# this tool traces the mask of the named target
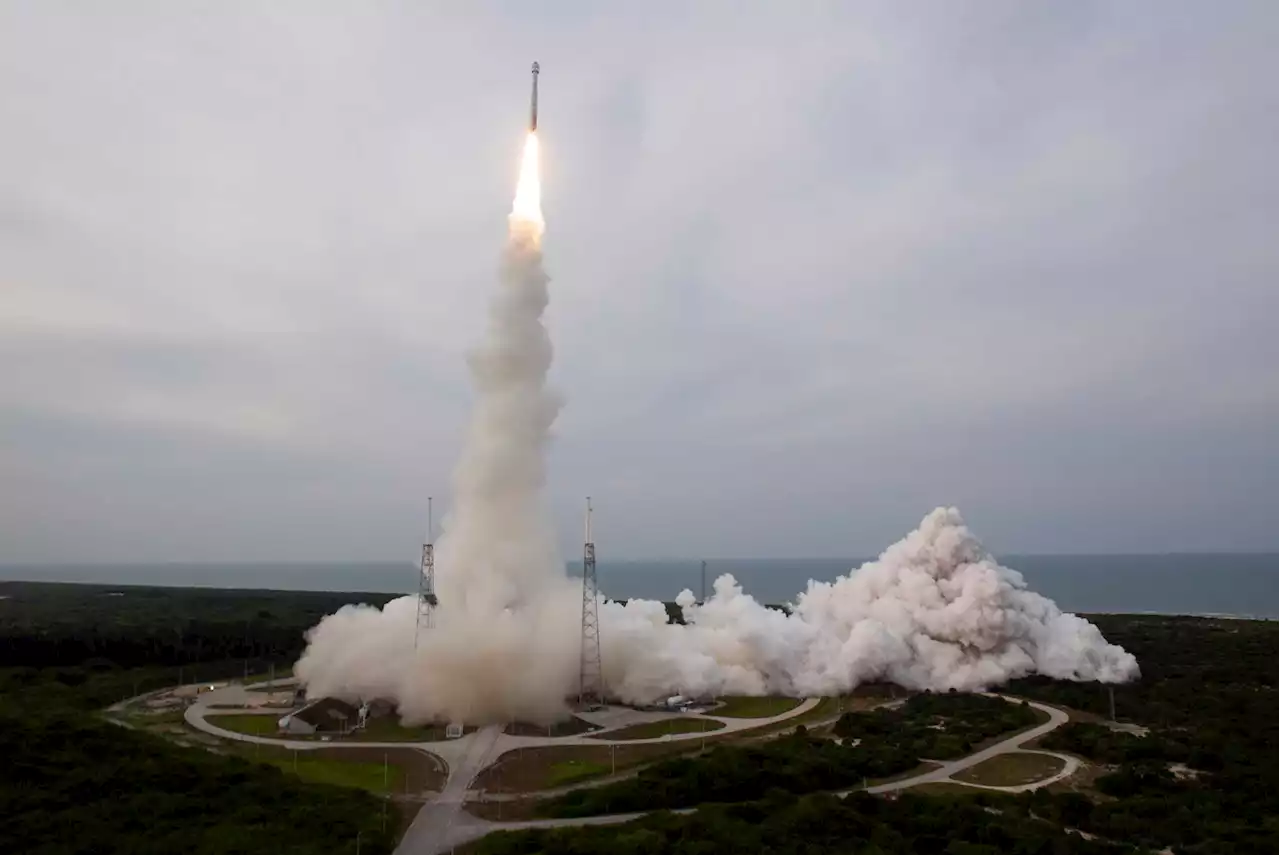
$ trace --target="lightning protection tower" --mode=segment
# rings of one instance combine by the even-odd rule
[[[428,497],[428,525],[426,542],[422,545],[417,613],[414,644],[415,649],[423,633],[434,627],[434,612],[438,603],[434,585],[434,562],[432,498]]]
[[[602,703],[604,694],[601,661],[598,616],[598,592],[595,550],[591,526],[592,505],[590,497],[587,497],[583,562],[583,599],[582,604],[579,705],[585,709]]]

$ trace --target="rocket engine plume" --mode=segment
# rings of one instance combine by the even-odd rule
[[[541,208],[540,160],[539,141],[536,132],[530,131],[527,135],[521,161],[521,166],[511,213],[512,225],[529,226],[535,230],[539,246],[544,227],[544,223]]]
[[[414,596],[392,600],[383,609],[347,605],[312,628],[295,672],[310,696],[393,700],[408,725],[436,719],[480,724],[518,719],[546,724],[562,716],[576,683],[580,640],[580,583],[567,577],[542,500],[546,448],[561,401],[545,386],[553,349],[542,316],[549,298],[541,251],[543,233],[538,136],[531,130],[526,137],[497,289],[483,342],[468,358],[477,399],[454,477],[454,505],[436,546],[436,625],[414,644],[417,608]],[[607,691],[622,700],[641,703],[676,694],[832,694],[849,691],[863,682],[887,678],[909,688],[978,690],[1033,672],[1064,679],[1124,682],[1139,675],[1135,657],[1104,639],[1096,627],[1027,589],[1020,573],[1000,566],[971,534],[954,508],[938,508],[879,558],[830,583],[811,581],[789,614],[766,608],[744,592],[728,574],[715,581],[714,596],[700,606],[688,589],[677,598],[688,624],[669,624],[662,602],[603,603],[600,612],[604,679]]]

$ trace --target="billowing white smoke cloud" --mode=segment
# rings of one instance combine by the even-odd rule
[[[611,689],[626,699],[641,700],[676,690],[689,693],[832,695],[867,681],[886,679],[909,688],[979,690],[1034,673],[1065,679],[1123,682],[1139,675],[1135,657],[1106,641],[1096,627],[1075,615],[1061,612],[1053,602],[1027,589],[1020,573],[999,565],[968,530],[955,508],[939,508],[927,516],[916,530],[872,561],[833,582],[810,582],[789,615],[763,607],[726,575],[716,580],[714,596],[701,606],[687,589],[679,598],[688,626],[663,626],[660,604],[609,605],[602,616],[606,667]]]
[[[382,609],[349,605],[318,623],[295,670],[311,696],[393,699],[407,723],[438,719],[482,723],[519,719],[546,723],[561,716],[578,677],[581,587],[566,576],[542,502],[546,444],[560,403],[545,387],[553,350],[541,317],[549,299],[540,246],[542,227],[537,184],[537,139],[530,136],[487,337],[469,360],[478,399],[455,477],[455,504],[437,547],[437,625],[421,635],[415,650],[416,597],[397,598]],[[1027,589],[1020,574],[998,565],[972,536],[954,509],[940,508],[882,556],[832,583],[809,582],[790,615],[760,605],[727,575],[716,580],[714,596],[699,606],[687,589],[678,596],[688,625],[668,624],[664,605],[656,602],[603,603],[600,612],[603,671],[609,693],[625,701],[646,702],[672,694],[835,694],[871,680],[888,679],[910,688],[982,689],[1031,672],[1075,680],[1125,681],[1139,674],[1134,657],[1106,641],[1095,627]]]
[[[668,624],[664,605],[654,601],[605,602],[600,611],[604,673],[610,694],[627,701],[646,702],[673,694],[765,694],[828,695],[849,691],[863,682],[885,679],[913,689],[985,689],[1033,672],[1063,679],[1123,682],[1139,676],[1135,657],[1104,639],[1096,627],[1026,588],[1022,575],[997,563],[966,528],[956,509],[938,508],[917,529],[873,561],[832,582],[810,582],[789,615],[756,602],[728,574],[716,580],[713,596],[700,606],[688,589],[678,596],[687,624]],[[542,565],[542,591],[515,608],[486,616],[473,612],[455,637],[452,620],[436,629],[428,654],[413,660],[414,598],[400,598],[384,608],[348,607],[316,626],[298,672],[315,694],[394,697],[412,718],[453,716],[481,721],[519,717],[546,720],[564,711],[562,699],[574,690],[578,653],[579,590],[557,566]]]

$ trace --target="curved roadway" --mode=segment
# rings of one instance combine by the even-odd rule
[[[809,698],[781,715],[765,718],[739,718],[702,715],[724,725],[716,731],[672,734],[647,739],[607,740],[608,731],[623,729],[634,722],[620,723],[587,736],[545,737],[508,735],[500,724],[489,726],[454,740],[423,742],[325,741],[276,738],[228,731],[209,721],[207,715],[219,713],[211,705],[243,703],[248,699],[245,688],[232,685],[201,694],[184,712],[185,723],[198,730],[225,739],[284,747],[302,751],[345,747],[414,749],[437,756],[448,766],[446,786],[420,809],[395,852],[400,853],[439,853],[501,827],[467,813],[461,809],[468,795],[470,784],[485,767],[511,750],[523,747],[629,745],[700,740],[711,734],[718,738],[724,734],[770,726],[807,713],[819,704],[818,698]],[[634,817],[609,816],[574,820],[565,824],[591,824],[617,822]],[[280,709],[249,714],[282,715]],[[646,717],[650,721],[671,718],[669,714]],[[520,825],[510,827],[537,827]]]
[[[454,805],[428,804],[419,813],[396,850],[396,855],[439,855],[494,831],[624,823],[645,815],[641,813],[615,814],[580,818],[537,820],[498,823],[480,818],[461,810],[461,802]],[[1064,760],[1064,768],[1053,776],[1025,785],[1006,787],[990,787],[950,781],[950,776],[1002,754],[1023,751],[1021,746],[1048,733],[1067,722],[1068,716],[1059,709],[1028,700],[1031,706],[1049,715],[1049,721],[1013,735],[980,751],[912,777],[867,788],[867,792],[876,794],[905,789],[922,784],[944,781],[980,788],[1016,792],[1035,789],[1065,778],[1076,771],[1080,761],[1067,755],[1053,754]],[[861,789],[857,788],[836,793],[841,797]],[[672,813],[691,813],[697,808],[684,808]],[[1011,702],[1019,702],[1023,699],[999,696]]]
[[[703,739],[707,734],[696,732],[633,740],[607,740],[608,729],[590,736],[545,737],[508,735],[499,724],[486,727],[454,740],[427,742],[354,742],[284,739],[232,732],[218,727],[205,718],[212,712],[210,704],[232,700],[228,696],[244,690],[234,686],[208,692],[184,711],[185,721],[194,728],[221,738],[306,750],[349,747],[414,749],[436,755],[448,765],[448,776],[444,789],[428,801],[415,817],[396,850],[396,855],[437,855],[494,831],[620,823],[644,816],[643,812],[568,819],[538,820],[497,823],[474,816],[461,808],[469,793],[469,785],[482,770],[508,751],[521,747],[581,745],[636,744]],[[1079,768],[1079,759],[1043,750],[1030,753],[1052,754],[1064,761],[1063,769],[1051,776],[1025,785],[993,786],[954,781],[952,776],[1002,754],[1024,752],[1023,745],[1046,734],[1066,723],[1069,717],[1059,709],[1028,700],[1032,707],[1050,716],[1048,721],[958,760],[939,763],[937,767],[917,775],[867,788],[866,792],[877,794],[891,792],[929,783],[947,782],[982,789],[1016,792],[1034,790],[1070,776]],[[783,714],[765,719],[743,719],[703,715],[725,725],[714,736],[772,725],[803,714],[816,707],[820,699],[810,698]],[[837,793],[840,797],[862,789],[856,788]],[[1013,703],[1023,700],[995,695]],[[692,812],[692,808],[675,812]]]

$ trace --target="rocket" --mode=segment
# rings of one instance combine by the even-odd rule
[[[538,86],[539,64],[535,61],[532,65],[532,85],[530,111],[531,109],[529,128],[530,132],[535,132],[537,128],[538,96]]]

